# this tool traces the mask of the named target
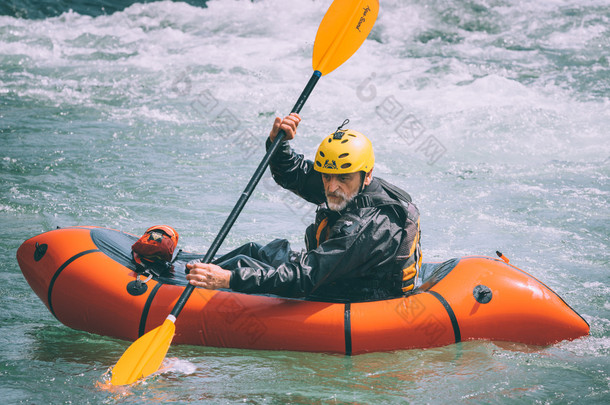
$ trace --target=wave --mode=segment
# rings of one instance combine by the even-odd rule
[[[5,0],[0,5],[0,15],[26,19],[41,19],[58,16],[66,12],[72,11],[78,14],[92,16],[108,15],[124,9],[136,3],[149,3],[161,0],[73,0],[69,1],[65,0]],[[206,7],[207,0],[181,0],[193,6]]]

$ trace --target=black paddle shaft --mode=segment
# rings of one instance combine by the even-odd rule
[[[281,129],[269,148],[239,199],[220,230],[201,262],[204,263],[210,263],[222,244],[229,232],[263,175],[272,157],[285,137],[285,132]],[[321,76],[321,72],[315,70],[314,72],[293,108],[291,113],[299,113]],[[176,318],[183,308],[195,287],[189,284],[180,296],[171,313]]]

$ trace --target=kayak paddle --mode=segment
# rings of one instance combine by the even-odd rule
[[[314,71],[311,77],[291,112],[298,114],[321,76],[334,70],[351,57],[366,39],[377,17],[379,6],[378,0],[334,0],[325,15],[318,29],[314,44],[312,63]],[[189,284],[182,293],[171,312],[162,325],[148,332],[131,344],[112,370],[111,384],[116,385],[130,384],[157,371],[163,360],[174,336],[176,320],[195,287]],[[273,155],[286,135],[281,130],[266,153],[242,194],[201,262],[208,263],[212,260],[264,173]]]

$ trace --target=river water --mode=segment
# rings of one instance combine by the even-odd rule
[[[27,238],[59,226],[98,225],[139,234],[152,224],[166,223],[178,229],[182,249],[203,252],[215,236],[264,153],[263,144],[274,116],[288,113],[311,74],[311,55],[316,29],[330,2],[297,0],[178,2],[39,2],[12,0],[0,8],[0,91],[0,316],[0,397],[3,403],[354,403],[610,403],[610,182],[610,6],[605,0],[479,0],[383,1],[375,28],[360,50],[339,69],[322,78],[304,109],[294,148],[311,156],[320,140],[347,119],[374,142],[377,161],[374,173],[410,191],[422,214],[424,260],[437,261],[464,255],[490,255],[499,249],[516,265],[548,284],[591,324],[591,336],[543,348],[492,342],[467,342],[440,348],[353,356],[172,346],[164,364],[166,371],[128,389],[108,389],[104,375],[125,350],[129,343],[69,329],[55,320],[23,279],[15,258],[17,247]],[[313,219],[313,208],[275,186],[266,174],[223,245],[224,251],[251,240],[289,239],[297,250],[303,247],[304,226]]]

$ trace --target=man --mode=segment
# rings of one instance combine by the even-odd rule
[[[374,155],[371,142],[361,133],[343,127],[348,121],[321,142],[313,162],[294,152],[289,145],[289,140],[294,138],[300,118],[296,113],[282,119],[276,118],[267,143],[268,148],[281,128],[287,135],[270,162],[271,174],[280,186],[319,206],[315,222],[307,228],[305,237],[306,251],[294,253],[286,240],[276,240],[265,246],[252,243],[245,245],[214,261],[214,264],[189,263],[187,278],[192,285],[210,289],[227,288],[246,293],[270,293],[283,296],[332,301],[366,301],[398,297],[413,289],[421,261],[419,219],[418,210],[407,193],[381,179],[373,177]]]

